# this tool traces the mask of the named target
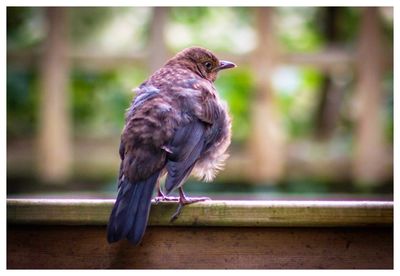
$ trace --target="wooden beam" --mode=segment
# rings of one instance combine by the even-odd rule
[[[278,57],[277,48],[277,41],[274,34],[273,19],[274,8],[263,8],[254,9],[254,13],[256,21],[256,28],[258,41],[258,45],[252,56],[252,65],[256,88],[255,95],[252,100],[251,107],[251,129],[248,141],[248,149],[252,158],[250,180],[255,183],[267,183],[272,184],[281,178],[284,172],[286,159],[285,144],[285,136],[276,103],[276,98],[272,86],[271,80]]]
[[[149,49],[148,54],[148,60],[150,72],[154,72],[163,65],[166,61],[168,56],[167,53],[167,48],[165,39],[164,30],[167,24],[169,12],[169,7],[153,7],[152,10],[153,14],[150,23],[150,34],[148,45]]]
[[[324,71],[330,71],[332,68],[352,66],[355,60],[353,51],[343,49],[339,47],[335,47],[333,48],[327,48],[317,52],[309,53],[288,53],[281,55],[279,61],[283,64],[287,64],[299,66],[312,66]]]
[[[321,227],[389,226],[393,224],[393,202],[367,201],[207,201],[186,206],[177,220],[170,224],[170,218],[177,208],[177,204],[172,202],[165,202],[157,204],[153,203],[150,218],[149,224],[159,226],[220,226],[243,227]],[[67,225],[106,225],[114,200],[52,199],[7,199],[7,222],[13,224],[44,224]]]
[[[152,226],[148,228],[141,245],[135,247],[125,240],[114,244],[108,244],[105,238],[106,234],[106,226],[56,226],[34,225],[8,225],[7,230],[7,268],[23,268],[58,269],[62,268],[101,269],[109,268],[116,269],[126,268],[147,269],[289,269],[344,269],[361,268],[365,269],[380,268],[393,269],[393,227],[346,228],[286,228],[276,227],[272,228],[254,227],[174,227]]]
[[[315,67],[321,70],[329,70],[333,67],[342,66],[353,66],[355,59],[354,51],[346,50],[338,47],[325,49],[312,53],[281,53],[277,58],[277,64],[283,64],[297,66],[310,66]],[[74,66],[91,69],[108,69],[119,68],[122,66],[133,65],[144,66],[148,60],[151,52],[149,51],[137,52],[129,54],[110,54],[100,55],[93,52],[83,52],[79,51],[70,52],[68,56]],[[35,50],[30,49],[24,52],[20,51],[16,52],[7,52],[7,61],[14,66],[22,66],[27,67],[36,65],[42,55],[39,49]],[[227,60],[231,60],[241,66],[251,66],[251,54],[247,54],[239,55],[230,53],[216,52],[217,57],[222,57]],[[167,51],[164,58],[172,57],[175,53]],[[386,60],[391,60],[393,55],[387,54]],[[387,67],[392,65],[387,61]]]
[[[125,240],[109,245],[106,240],[106,225],[114,200],[7,199],[7,268],[187,268],[334,268],[393,268],[393,202],[288,201],[209,201],[186,206],[181,215],[174,223],[169,223],[169,218],[176,208],[176,203],[153,204],[150,217],[150,224],[140,245],[133,246]]]
[[[387,178],[392,178],[392,168],[389,167],[390,151],[385,144],[384,129],[384,123],[382,113],[384,106],[383,82],[384,74],[383,68],[385,47],[383,37],[383,29],[380,21],[378,7],[369,7],[363,9],[361,18],[359,40],[358,39],[356,98],[353,100],[355,108],[356,126],[354,141],[353,168],[353,175],[357,184],[365,186],[375,186],[381,183],[381,181]]]
[[[57,7],[50,7],[46,9],[46,16],[48,29],[48,33],[44,45],[45,49],[41,60],[40,81],[40,89],[41,93],[40,104],[38,109],[39,115],[38,150],[37,167],[38,165],[39,176],[44,182],[54,184],[61,184],[65,182],[70,175],[72,156],[71,126],[69,84],[69,61],[68,56],[69,46],[68,31],[67,8]]]

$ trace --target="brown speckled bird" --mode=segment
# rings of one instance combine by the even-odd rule
[[[136,89],[136,95],[130,107],[127,111],[125,126],[122,133],[119,151],[121,160],[118,184],[118,195],[109,220],[107,237],[109,242],[114,242],[126,237],[129,241],[135,245],[139,243],[146,229],[151,203],[152,193],[160,177],[167,173],[165,184],[166,195],[178,187],[179,191],[179,207],[172,220],[178,216],[182,207],[187,204],[204,200],[209,198],[190,198],[185,196],[182,186],[187,178],[191,173],[200,178],[209,181],[213,179],[216,173],[222,166],[227,157],[226,151],[230,143],[231,137],[231,120],[228,114],[226,104],[219,98],[214,83],[220,70],[232,68],[237,65],[227,61],[221,61],[208,50],[198,47],[192,47],[182,51],[175,56]],[[158,184],[158,192],[157,201],[175,199],[164,195]]]

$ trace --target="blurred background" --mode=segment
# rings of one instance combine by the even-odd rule
[[[212,183],[201,183],[191,178],[184,188],[189,195],[207,195],[213,198],[236,199],[308,199],[313,198],[336,199],[393,199],[393,11],[392,7],[346,8],[305,7],[245,8],[121,7],[115,8],[73,7],[7,7],[7,196],[113,197],[116,193],[116,181],[119,165],[119,138],[124,122],[124,114],[134,95],[131,91],[174,54],[186,47],[196,45],[210,49],[220,58],[235,62],[239,67],[220,74],[215,86],[228,103],[233,119],[233,139],[226,167]]]

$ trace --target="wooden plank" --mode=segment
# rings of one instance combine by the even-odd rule
[[[7,235],[7,268],[165,268],[256,268],[260,269],[273,268],[328,268],[332,269],[373,268],[393,268],[393,227],[354,228],[343,228],[249,227],[163,227],[159,226],[149,227],[140,246],[135,247],[125,241],[110,245],[106,241],[106,226],[65,226],[9,225]]]
[[[148,51],[148,56],[147,54],[148,62],[148,66],[150,73],[154,72],[162,66],[170,56],[168,56],[168,52],[165,38],[164,34],[168,21],[170,9],[169,7],[152,7],[152,15],[149,26]]]
[[[385,136],[385,122],[382,114],[386,108],[386,102],[389,97],[383,85],[386,73],[383,69],[385,52],[389,50],[384,42],[384,31],[379,12],[378,7],[367,7],[362,9],[357,51],[356,75],[355,94],[352,100],[355,103],[353,112],[355,120],[354,143],[353,160],[352,164],[353,172],[352,177],[357,185],[375,187],[385,179],[393,178],[393,169],[389,164],[389,160],[393,159],[392,146],[388,146]],[[380,162],[373,162],[378,159]]]
[[[280,53],[277,57],[277,63],[296,66],[311,66],[326,70],[341,65],[351,66],[355,63],[354,52],[348,49],[339,47],[328,48],[312,53]],[[74,65],[86,68],[114,69],[123,66],[144,66],[147,58],[151,52],[147,50],[143,51],[125,54],[108,54],[110,53],[100,54],[97,52],[84,52],[80,49],[75,49],[68,53],[68,57]],[[42,54],[39,49],[28,49],[24,51],[9,51],[7,54],[7,60],[14,66],[21,66],[28,67],[36,65]],[[251,54],[238,54],[214,51],[217,57],[224,57],[224,59],[233,61],[241,66],[248,66],[251,62]],[[393,59],[391,53],[387,53],[386,59],[389,61]],[[171,57],[177,53],[173,52],[167,52],[166,56]],[[387,62],[388,66],[391,62]]]
[[[285,54],[281,55],[280,60],[282,64],[294,65],[299,66],[311,66],[319,68],[317,69],[328,71],[329,69],[336,68],[340,66],[348,67],[353,65],[354,61],[354,53],[353,51],[338,47],[330,47],[317,52],[309,53],[301,53]]]
[[[39,81],[40,86],[39,89],[40,93],[38,111],[37,135],[38,142],[35,162],[40,180],[48,184],[64,185],[70,176],[72,161],[72,150],[73,146],[72,137],[72,123],[71,104],[69,92],[69,83],[70,61],[68,57],[69,47],[70,42],[69,37],[68,9],[64,7],[47,7],[45,10],[46,27],[48,31],[43,44],[44,52],[40,60]]]
[[[251,66],[253,70],[255,89],[253,93],[250,111],[250,117],[251,133],[246,144],[248,153],[251,158],[251,164],[247,169],[250,173],[248,176],[249,181],[255,183],[275,183],[282,178],[286,162],[285,133],[278,110],[276,94],[272,84],[272,76],[275,70],[279,56],[278,49],[279,49],[278,42],[276,38],[273,20],[275,9],[271,7],[252,9],[255,17],[255,30],[257,35],[258,45],[256,49],[252,52],[251,62]]]
[[[192,226],[273,227],[292,226],[301,227],[368,226],[393,226],[393,202],[387,201],[206,201],[185,206],[179,218],[171,224],[169,220],[177,207],[177,203],[167,202],[157,204],[153,203],[151,211],[149,224],[155,226],[175,225],[180,226]],[[13,224],[47,224],[70,225],[106,225],[114,200],[88,199],[7,199],[7,222]]]

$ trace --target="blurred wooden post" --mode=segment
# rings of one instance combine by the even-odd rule
[[[328,141],[334,134],[338,122],[340,118],[341,107],[347,83],[350,78],[347,77],[350,73],[347,65],[341,64],[336,64],[336,65],[326,69],[322,72],[324,73],[322,87],[318,101],[317,110],[315,114],[315,137],[321,141]],[[324,15],[320,23],[323,27],[328,49],[339,49],[341,41],[340,36],[341,31],[340,24],[343,17],[342,15],[344,9],[341,7],[325,7],[320,10]]]
[[[46,8],[46,14],[48,33],[44,46],[43,53],[41,60],[40,85],[41,98],[39,112],[39,145],[38,162],[39,176],[43,181],[51,183],[62,183],[67,179],[70,173],[71,155],[72,146],[71,139],[68,86],[69,71],[68,48],[69,41],[68,34],[67,9],[59,7]]]
[[[353,171],[356,182],[366,185],[373,185],[381,180],[386,166],[385,159],[385,147],[383,133],[383,122],[381,116],[381,111],[383,104],[382,100],[383,60],[383,36],[377,8],[365,8],[362,13],[359,38],[358,43],[357,69],[358,75],[358,82],[356,88],[356,120],[355,149],[353,163]]]
[[[275,104],[274,94],[272,90],[271,81],[274,66],[277,60],[273,20],[273,8],[255,8],[256,20],[256,28],[258,35],[258,48],[253,52],[252,63],[256,86],[256,94],[251,107],[251,117],[252,128],[250,136],[249,147],[252,163],[251,169],[252,173],[250,174],[255,182],[275,181],[281,178],[284,168],[285,159],[284,144],[284,137]]]
[[[153,72],[162,66],[166,62],[167,56],[167,49],[164,36],[164,32],[166,23],[168,18],[169,8],[165,7],[153,7],[153,15],[150,24],[150,31],[149,46],[148,59],[150,72]]]

